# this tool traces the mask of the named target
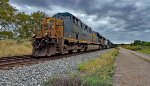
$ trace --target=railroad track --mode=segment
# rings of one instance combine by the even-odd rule
[[[92,52],[96,51],[95,49],[94,51],[80,52],[79,53],[75,52],[71,54],[67,54],[69,53],[62,55],[60,55],[58,54],[47,57],[46,56],[44,57],[36,57],[29,55],[19,56],[5,57],[1,57],[0,60],[0,70],[8,70],[18,67],[27,66],[35,64],[41,63],[45,61],[48,61],[58,59],[66,58],[72,56],[83,54]]]
[[[33,57],[29,55],[24,55],[26,56],[18,56],[8,57],[4,57],[0,58],[0,69],[14,69],[12,68],[17,67],[29,64],[29,63],[33,63],[31,62],[36,60],[36,58],[33,58]]]

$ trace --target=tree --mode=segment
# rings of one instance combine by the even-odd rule
[[[30,15],[28,15],[23,12],[21,12],[16,15],[16,22],[17,20],[16,25],[18,28],[16,31],[19,35],[19,38],[24,38],[22,39],[30,38],[34,31],[33,29],[36,27],[38,29],[42,28],[41,27],[42,19],[47,16],[46,15],[44,12],[36,11],[38,12],[35,12]]]
[[[48,16],[44,13],[46,12],[36,11],[38,12],[33,12],[31,15],[32,22],[33,26],[33,28],[35,28],[39,30],[40,30],[42,22],[42,19]]]
[[[11,30],[9,29],[14,28],[12,27],[15,21],[15,17],[14,19],[15,13],[17,10],[14,8],[9,4],[9,0],[0,0],[0,29],[1,31],[6,30]]]
[[[22,39],[29,38],[31,35],[32,24],[30,22],[30,18],[31,16],[24,13],[25,12],[21,12],[16,15],[17,19],[16,18],[17,23],[16,21],[17,30],[16,28],[15,32],[18,33],[19,38],[24,38]]]
[[[144,46],[150,46],[150,42],[142,41],[141,45],[142,44]]]
[[[138,45],[142,43],[140,40],[135,40],[133,44],[136,45]]]
[[[35,12],[30,15],[28,15],[23,12],[19,12],[13,7],[9,4],[9,0],[0,0],[0,30],[1,34],[0,35],[8,36],[6,37],[9,38],[13,38],[15,34],[15,37],[18,37],[22,39],[30,38],[34,30],[32,29],[36,27],[38,29],[42,28],[41,27],[41,23],[43,18],[47,16],[44,12],[39,11]],[[9,33],[8,35],[9,31],[12,35],[13,32],[13,36],[11,36]],[[12,37],[8,37],[9,36],[10,36]]]
[[[6,38],[13,38],[13,33],[9,31],[2,31],[4,32],[0,32],[0,36],[2,36]]]

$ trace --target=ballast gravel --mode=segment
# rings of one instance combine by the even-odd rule
[[[103,53],[107,52],[108,51],[112,49],[108,49],[106,50],[102,50],[78,55],[65,58],[48,61],[45,61],[45,62],[29,66],[26,66],[17,68],[10,70],[0,70],[0,86],[41,86],[44,81],[45,81],[54,75],[60,75],[70,73],[72,71],[76,71],[77,69],[77,65],[83,62],[85,62],[98,57],[99,56]]]

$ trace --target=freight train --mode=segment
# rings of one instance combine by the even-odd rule
[[[33,44],[33,56],[50,56],[54,54],[58,53],[62,54],[67,53],[77,52],[84,51],[100,49],[103,49],[110,48],[114,45],[110,41],[97,32],[93,31],[91,27],[88,25],[84,23],[78,18],[71,14],[67,12],[63,13],[58,13],[52,16],[53,17],[48,17],[43,19],[42,24],[39,31],[35,31],[37,32],[33,35],[33,41],[32,46]]]

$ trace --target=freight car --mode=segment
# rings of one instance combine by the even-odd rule
[[[33,39],[33,55],[36,56],[51,56],[52,54],[61,53],[61,54],[66,53],[71,53],[77,51],[77,52],[91,50],[99,49],[110,48],[112,44],[112,43],[100,34],[99,33],[92,30],[92,28],[84,23],[79,19],[73,15],[67,12],[65,13],[58,13],[51,17],[45,18],[43,19],[40,31],[38,31],[34,34]]]

